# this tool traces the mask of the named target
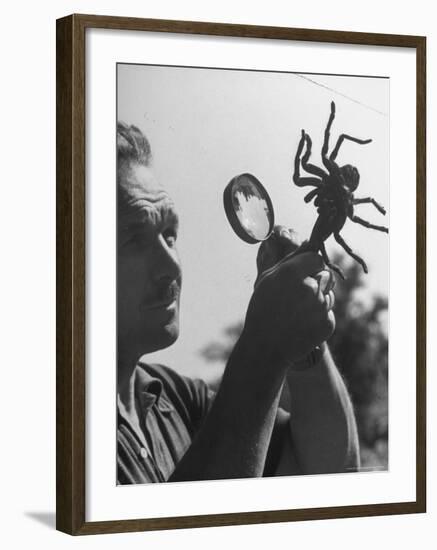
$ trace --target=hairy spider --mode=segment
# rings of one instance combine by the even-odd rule
[[[362,140],[342,133],[328,158],[329,139],[331,127],[335,117],[335,103],[331,101],[331,113],[325,130],[323,147],[321,153],[323,164],[327,171],[308,162],[311,154],[312,142],[310,136],[303,130],[296,154],[293,181],[299,187],[311,186],[315,188],[304,197],[306,204],[313,200],[319,214],[311,234],[308,247],[313,250],[320,251],[327,266],[333,269],[344,279],[344,275],[339,267],[331,263],[326,251],[324,242],[332,233],[336,240],[351,257],[361,265],[365,273],[369,272],[363,259],[356,254],[341,237],[340,232],[348,217],[354,222],[369,228],[388,233],[388,228],[372,224],[354,214],[354,205],[370,203],[385,216],[386,210],[371,197],[361,198],[355,198],[353,193],[357,189],[359,182],[359,171],[352,165],[338,166],[335,160],[344,139],[360,144],[369,144],[372,139]],[[306,172],[318,177],[300,177],[300,163]],[[306,142],[306,153],[301,157]]]

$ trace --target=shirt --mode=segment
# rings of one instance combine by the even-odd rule
[[[168,367],[139,363],[135,368],[130,381],[129,400],[126,408],[118,397],[117,430],[117,484],[137,484],[167,481],[190,445],[196,433],[201,427],[212,404],[215,395],[202,380],[189,378],[178,374]],[[283,411],[278,414],[267,457],[264,475],[273,475],[279,456],[288,415]]]

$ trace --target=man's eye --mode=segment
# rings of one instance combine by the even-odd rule
[[[177,238],[177,234],[175,230],[173,229],[168,229],[163,232],[163,236],[168,246],[172,247],[175,245]]]
[[[129,246],[142,247],[144,247],[147,243],[147,236],[143,233],[136,233],[129,238],[126,244]]]

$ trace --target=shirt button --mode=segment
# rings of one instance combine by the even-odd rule
[[[142,447],[140,451],[140,454],[143,459],[146,459],[148,456],[148,452],[146,448]]]

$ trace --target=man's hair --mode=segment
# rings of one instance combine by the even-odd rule
[[[123,122],[119,121],[117,124],[117,158],[119,170],[124,165],[129,164],[133,162],[147,166],[150,164],[151,158],[151,149],[149,141],[139,128],[134,125],[129,126]]]

